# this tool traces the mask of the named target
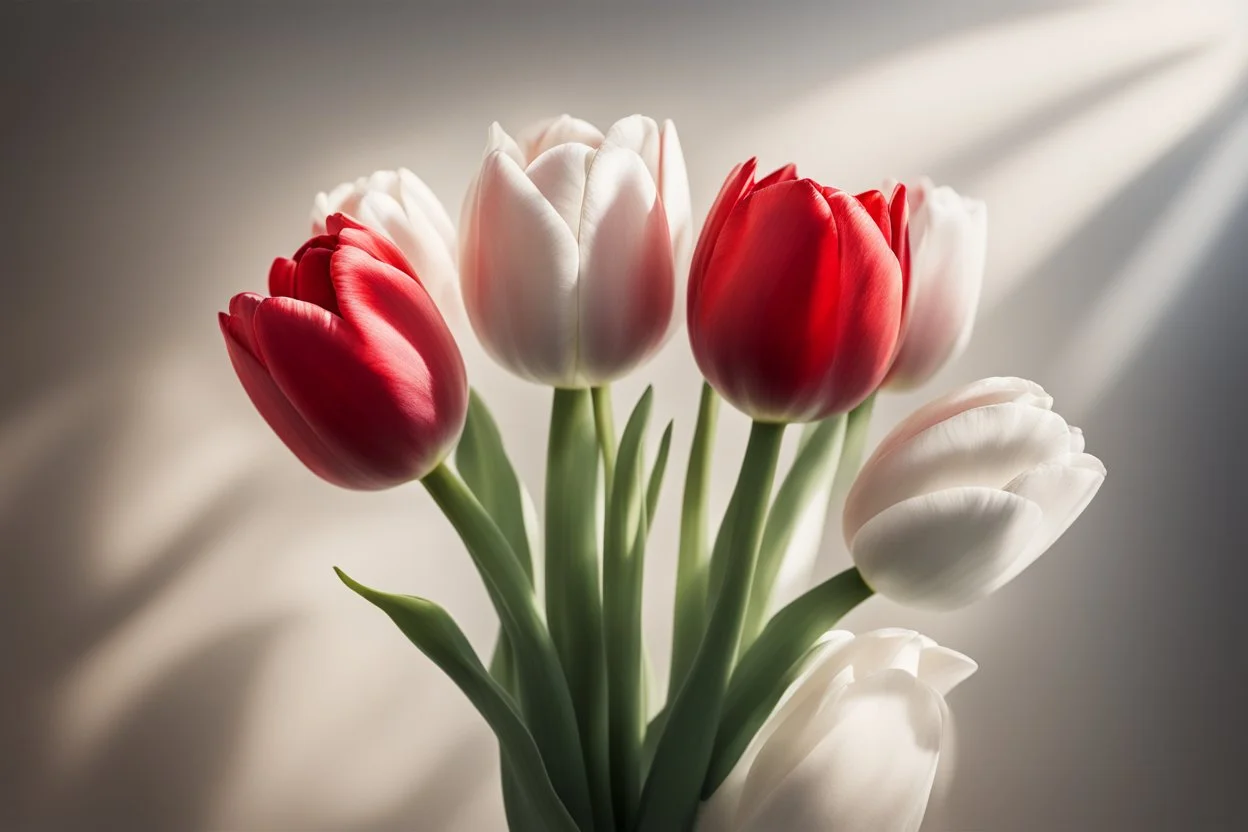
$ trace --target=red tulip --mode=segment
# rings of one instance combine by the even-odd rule
[[[462,356],[441,315],[409,263],[392,243],[339,213],[328,218],[327,234],[310,238],[291,259],[277,258],[269,275],[270,298],[247,292],[235,296],[219,320],[231,361],[248,395],[273,430],[309,469],[333,484],[361,490],[382,489],[425,476],[442,461],[457,441],[465,420],[469,392]]]
[[[887,372],[896,348],[904,301],[909,252],[905,192],[900,185],[888,199],[876,190],[856,196],[798,177],[791,164],[755,183],[755,159],[734,168],[712,207],[695,250],[689,281],[688,326],[694,355],[706,379],[731,403],[757,420],[783,422],[812,421],[852,409],[877,388]]]

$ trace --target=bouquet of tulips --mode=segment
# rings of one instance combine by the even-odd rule
[[[694,243],[687,176],[674,125],[632,115],[606,130],[564,115],[511,137],[495,124],[479,173],[469,188],[458,232],[432,192],[409,170],[383,171],[316,197],[312,238],[270,268],[268,297],[240,293],[220,320],[230,359],[255,407],[294,454],[317,475],[344,488],[377,490],[419,479],[462,538],[502,624],[488,665],[435,601],[372,589],[339,572],[342,582],[377,607],[462,690],[497,735],[508,826],[526,832],[915,831],[923,819],[940,754],[948,691],[977,668],[967,657],[906,629],[854,635],[834,627],[847,612],[877,592],[914,607],[951,610],[982,598],[1018,575],[1060,536],[1097,493],[1106,471],[1036,383],[1014,378],[988,378],[938,398],[900,423],[862,464],[867,424],[879,390],[919,386],[966,346],[984,273],[985,206],[927,181],[854,195],[798,176],[792,164],[757,179],[754,159],[730,171]],[[673,428],[669,423],[652,458],[646,453],[653,394],[643,394],[617,436],[609,384],[646,363],[682,319],[704,380],[683,486],[667,697],[654,702],[640,616],[650,525],[660,499]],[[503,439],[481,395],[470,390],[459,346],[463,313],[488,354],[513,373],[553,390],[542,524],[505,451]],[[708,484],[721,400],[753,420],[735,488],[717,528],[708,517]],[[830,504],[843,501],[843,534],[856,566],[778,604],[780,572],[809,574]],[[782,437],[794,422],[802,425],[792,464],[778,471]]]

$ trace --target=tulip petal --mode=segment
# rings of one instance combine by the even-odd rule
[[[1024,379],[1012,377],[990,377],[970,383],[928,403],[914,412],[895,427],[881,442],[872,455],[871,460],[882,456],[924,430],[961,412],[984,406],[1013,402],[1051,410],[1053,400],[1040,385]]]
[[[978,668],[978,664],[962,653],[933,643],[923,649],[917,675],[919,679],[929,685],[944,697],[957,686],[971,676]]]
[[[702,279],[724,226],[733,209],[753,188],[753,179],[757,164],[756,159],[752,158],[734,167],[729,174],[717,195],[705,220],[691,260],[687,293],[688,309],[696,309]],[[692,335],[695,320],[691,316],[688,323]]]
[[[576,384],[578,250],[567,225],[515,161],[498,151],[487,158],[482,167],[475,200],[475,218],[470,221],[461,274],[465,304],[475,331],[488,352],[500,363],[522,377],[558,386]]]
[[[792,163],[788,163],[772,172],[758,181],[754,186],[754,189],[761,189],[781,182],[793,180],[797,178],[797,169],[796,165]]]
[[[306,467],[318,476],[340,487],[362,489],[377,487],[355,467],[341,457],[312,429],[280,390],[251,348],[239,336],[240,322],[237,315],[220,313],[219,320],[231,362],[244,389],[260,414],[282,441]],[[248,302],[252,314],[259,305]]]
[[[517,159],[522,166],[551,148],[561,144],[574,143],[596,148],[602,144],[604,138],[602,132],[590,123],[567,114],[563,114],[529,125],[517,135],[516,141],[523,154],[523,159]]]
[[[662,136],[658,125],[651,117],[635,114],[615,122],[608,130],[602,142],[602,148],[615,147],[630,150],[641,158],[653,182],[657,185],[661,178]]]
[[[319,192],[315,198],[311,215],[312,231],[314,235],[326,235],[328,230],[326,225],[328,217],[334,213],[353,213],[356,209],[358,201],[355,197],[356,184],[352,182],[343,182],[328,192]]]
[[[405,211],[414,224],[419,217],[429,224],[441,239],[445,250],[451,253],[452,259],[457,246],[456,232],[453,224],[445,208],[442,203],[424,181],[407,168],[399,168],[397,172],[399,177],[399,195]]]
[[[1038,466],[1022,474],[1005,487],[1006,491],[1035,502],[1044,511],[1044,520],[1023,556],[1016,560],[1011,570],[1001,578],[1000,584],[1004,584],[1015,577],[1052,546],[1086,508],[1100,488],[1106,476],[1105,466],[1097,457],[1085,453],[1069,454],[1063,459]]]
[[[402,252],[418,279],[443,307],[453,302],[452,311],[458,307],[457,278],[453,259],[440,234],[421,211],[410,215],[395,198],[379,190],[370,190],[361,199],[359,220],[385,234]]]
[[[636,153],[612,145],[613,131],[593,158],[588,174],[579,229],[580,270],[579,293],[578,376],[589,384],[601,384],[623,375],[652,354],[662,342],[668,330],[674,303],[674,277],[670,236],[665,214],[655,183]]]
[[[596,153],[594,149],[582,144],[561,144],[545,151],[530,163],[525,172],[541,194],[565,223],[574,239],[579,236],[584,205],[589,168]]]
[[[881,456],[873,457],[858,475],[845,502],[843,524],[847,540],[872,517],[892,505],[915,496],[957,486],[987,486],[1002,488],[1021,473],[1065,454],[1069,446],[1069,428],[1061,416],[1049,410],[1011,402],[980,407],[958,413],[918,433]]]
[[[339,213],[330,216],[326,223],[331,234],[337,235],[335,248],[345,245],[363,250],[375,259],[386,263],[416,279],[420,279],[407,258],[394,242],[379,232],[345,214]]]
[[[996,488],[963,487],[948,489],[905,500],[884,510],[864,524],[850,544],[851,553],[866,582],[879,593],[910,606],[939,610],[955,609],[980,599],[1000,585],[1000,577],[1009,573],[1043,523],[1043,511],[1035,502]]]
[[[333,253],[330,249],[320,248],[310,248],[297,260],[294,276],[294,291],[292,296],[336,314],[338,307],[331,282],[329,265]]]
[[[513,159],[517,164],[523,168],[531,157],[526,157],[519,144],[502,128],[497,121],[492,123],[488,131],[486,148],[483,154],[483,159],[488,158],[493,152],[501,152]]]
[[[296,263],[289,258],[279,257],[273,261],[270,269],[268,283],[270,296],[294,296],[295,286]]]
[[[836,718],[818,746],[793,770],[741,828],[749,832],[826,832],[917,832],[924,815],[936,770],[947,711],[939,693],[903,671],[888,670],[848,686],[831,706]]]
[[[677,283],[674,322],[683,322],[686,285],[692,242],[691,198],[686,165],[682,149],[675,125],[671,120],[666,120],[662,128],[658,186],[669,226]]]
[[[369,489],[387,488],[423,475],[434,461],[431,446],[414,426],[428,424],[431,416],[426,398],[413,392],[420,382],[416,377],[399,389],[392,387],[393,375],[376,371],[386,360],[372,352],[346,321],[312,304],[288,298],[271,298],[261,304],[255,315],[256,339],[275,385],[312,430],[333,448],[336,457],[352,468],[366,473],[350,487]]]
[[[922,216],[917,218],[910,236],[914,242],[911,266],[911,299],[901,345],[887,382],[893,389],[910,389],[923,383],[965,348],[971,335],[983,281],[986,250],[986,210],[982,202],[965,199],[949,188],[942,186],[924,195]]]

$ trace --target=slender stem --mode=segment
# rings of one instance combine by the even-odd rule
[[[683,683],[701,641],[706,622],[708,567],[709,561],[707,520],[712,451],[717,421],[719,398],[710,384],[704,381],[686,475],[682,507],[674,611],[672,646],[667,702],[672,702]]]
[[[603,464],[605,482],[609,484],[613,481],[616,455],[616,439],[611,392],[609,384],[591,388],[595,426]]]
[[[683,832],[691,827],[711,757],[728,680],[740,635],[758,548],[785,425],[754,422],[734,496],[733,528],[723,582],[703,640],[687,677],[674,702],[643,791],[637,829],[649,832]]]
[[[850,568],[810,590],[786,606],[774,616],[734,670],[725,701],[711,765],[702,792],[704,797],[709,796],[728,775],[800,670],[801,659],[815,642],[847,613],[873,594],[856,568]]]
[[[838,466],[833,488],[833,497],[843,496],[849,489],[856,477],[862,463],[877,392],[872,394],[849,413],[841,459]]]
[[[484,581],[515,652],[519,704],[543,758],[557,793],[581,829],[590,829],[592,810],[574,708],[554,646],[543,622],[531,584],[501,531],[464,483],[443,463],[421,481],[458,532]]]
[[[607,693],[598,551],[598,456],[591,394],[585,389],[555,389],[553,396],[548,453],[545,509],[545,576],[547,620],[574,706],[595,814],[595,830],[607,830],[611,824],[611,802],[607,728]]]

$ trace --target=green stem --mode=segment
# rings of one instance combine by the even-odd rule
[[[531,584],[502,532],[459,477],[443,463],[421,481],[460,535],[486,585],[515,653],[519,704],[548,769],[554,788],[581,829],[590,829],[592,811],[574,708],[558,657],[541,616]]]
[[[682,505],[674,612],[672,647],[667,702],[672,702],[683,683],[701,641],[706,621],[708,569],[709,556],[707,520],[712,451],[717,420],[719,398],[709,383],[704,381],[686,476]]]
[[[548,451],[545,511],[545,577],[547,622],[573,701],[594,809],[595,830],[611,829],[611,803],[607,729],[607,694],[598,552],[598,457],[593,408],[588,389],[554,389]]]
[[[761,544],[742,637],[738,650],[740,656],[750,647],[763,627],[771,610],[777,579],[786,560],[791,557],[811,557],[817,552],[824,527],[835,475],[842,452],[847,420],[843,413],[808,426],[794,462],[784,477],[769,510]],[[794,540],[799,533],[812,539]]]
[[[605,482],[609,485],[613,481],[616,455],[616,441],[611,392],[609,384],[591,388],[595,426],[603,464]]]
[[[687,677],[674,702],[643,791],[637,829],[647,832],[685,832],[694,822],[702,784],[710,763],[729,676],[741,631],[763,525],[785,427],[781,424],[754,422],[734,496],[733,526],[723,581],[705,635]]]
[[[714,754],[702,791],[703,798],[709,797],[728,775],[800,670],[801,660],[812,645],[847,613],[874,593],[855,568],[850,568],[810,590],[786,606],[773,617],[754,644],[744,655],[733,673],[715,742]]]
[[[872,394],[849,413],[847,423],[843,451],[837,470],[833,488],[833,497],[843,496],[850,488],[861,466],[867,442],[869,428],[878,392]]]

